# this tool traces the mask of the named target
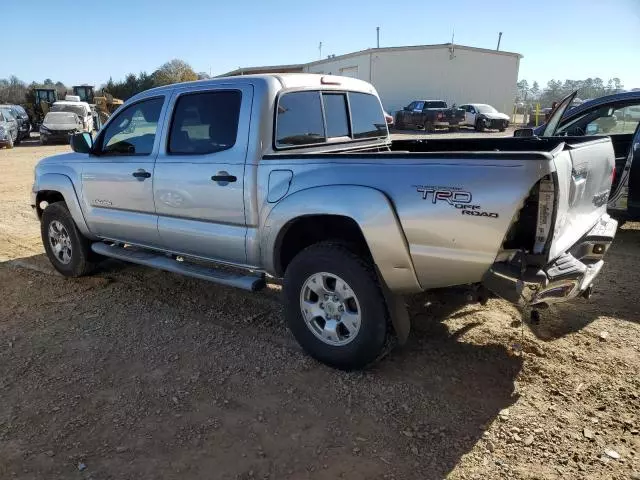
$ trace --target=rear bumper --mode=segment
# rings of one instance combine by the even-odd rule
[[[484,286],[497,295],[515,304],[526,306],[564,302],[580,296],[588,297],[591,292],[593,282],[604,264],[603,258],[614,238],[618,223],[608,215],[603,215],[595,226],[568,250],[543,268],[526,265],[526,259],[521,258],[517,261],[495,263],[483,278]]]

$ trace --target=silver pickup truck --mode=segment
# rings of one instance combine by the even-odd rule
[[[312,357],[343,370],[364,367],[408,335],[409,319],[401,296],[438,287],[467,286],[480,298],[491,292],[526,308],[588,295],[618,226],[605,212],[615,159],[609,138],[489,138],[391,141],[378,95],[370,84],[351,78],[301,74],[233,77],[155,88],[133,97],[114,114],[95,138],[81,132],[70,139],[74,152],[42,159],[35,169],[32,203],[40,221],[43,243],[51,263],[63,276],[87,275],[98,260],[108,256],[255,292],[268,281],[282,281],[287,323],[297,340]]]

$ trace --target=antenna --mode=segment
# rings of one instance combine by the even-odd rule
[[[319,59],[322,59],[322,41],[319,42],[319,48],[318,46],[319,52]]]
[[[377,47],[379,50],[380,46],[380,26],[376,27],[377,41]]]
[[[496,51],[499,51],[500,47],[501,40],[503,32],[499,32],[499,34],[497,46]]]

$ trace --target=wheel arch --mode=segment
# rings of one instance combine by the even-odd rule
[[[272,209],[262,224],[260,240],[261,262],[266,271],[280,277],[286,267],[286,260],[292,258],[298,250],[283,252],[283,248],[291,247],[292,243],[287,237],[311,228],[315,230],[311,236],[314,241],[322,241],[339,239],[362,240],[367,253],[371,256],[383,281],[393,292],[400,293],[419,292],[421,288],[416,277],[407,242],[392,204],[383,192],[369,187],[346,185],[331,185],[333,186],[314,187],[296,192],[284,198]],[[340,236],[326,229],[327,225],[339,229]],[[305,248],[306,241],[297,243],[298,248]]]
[[[41,202],[53,203],[59,201],[64,201],[75,223],[80,231],[85,237],[95,239],[95,236],[91,234],[83,214],[78,197],[71,179],[67,175],[48,173],[42,175],[38,178],[34,187],[34,206],[39,219],[41,218],[43,209],[41,207]]]

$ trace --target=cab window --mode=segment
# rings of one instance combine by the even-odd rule
[[[159,97],[138,102],[123,109],[109,124],[100,142],[100,155],[148,155],[152,153],[160,115],[164,101],[164,97]]]
[[[170,131],[168,149],[168,154],[206,154],[223,151],[232,148],[236,141],[239,120],[241,101],[241,92],[236,90],[220,91],[185,94],[180,97],[176,103]]]

